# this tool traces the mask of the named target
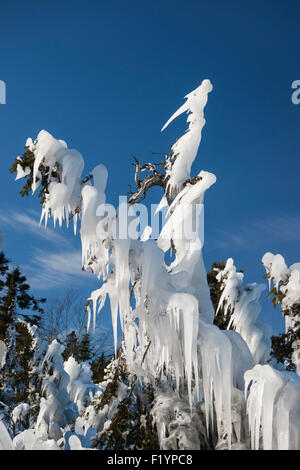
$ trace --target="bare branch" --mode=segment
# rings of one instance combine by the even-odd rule
[[[154,174],[155,173],[148,175],[144,180],[140,181],[139,180],[139,185],[137,190],[128,201],[129,204],[132,205],[138,202],[144,198],[146,194],[146,193],[151,187],[155,186],[159,186],[165,189],[165,186],[164,175],[158,173]]]

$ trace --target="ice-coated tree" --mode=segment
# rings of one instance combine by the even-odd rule
[[[229,329],[222,330],[213,324],[215,315],[202,256],[201,223],[199,216],[206,192],[216,181],[215,175],[204,170],[192,177],[191,168],[197,154],[205,123],[204,111],[212,86],[210,80],[203,80],[200,86],[187,95],[185,102],[166,123],[162,131],[180,114],[187,113],[188,129],[174,144],[161,162],[141,164],[135,159],[135,187],[127,203],[122,202],[115,212],[106,202],[105,190],[109,174],[101,163],[83,178],[84,159],[76,149],[69,149],[65,141],[57,139],[43,129],[34,141],[27,140],[24,154],[16,159],[11,170],[26,181],[21,194],[39,191],[42,204],[42,219],[47,225],[49,217],[60,224],[73,220],[75,233],[79,217],[83,269],[92,271],[99,278],[100,288],[91,293],[86,309],[89,327],[95,324],[97,314],[109,297],[114,335],[115,354],[118,348],[118,323],[122,330],[121,352],[111,364],[101,389],[95,393],[85,413],[76,424],[83,436],[92,428],[99,447],[124,445],[128,449],[131,429],[127,424],[132,417],[132,397],[137,389],[141,394],[148,386],[152,395],[151,402],[138,426],[151,427],[156,431],[160,449],[258,449],[300,449],[299,408],[300,379],[295,373],[278,371],[268,364],[270,344],[267,327],[259,321],[261,285],[243,283],[243,274],[237,271],[231,258],[217,275],[222,291],[218,308],[230,313]],[[157,237],[151,237],[151,227],[147,227],[138,239],[129,235],[135,223],[137,205],[154,185],[161,187],[164,193],[157,210],[167,209],[167,220]],[[175,254],[170,262],[165,261],[170,250]]]
[[[43,396],[41,400],[40,408],[35,427],[36,432],[40,438],[52,438],[57,434],[62,438],[62,433],[60,429],[64,427],[69,422],[75,419],[78,414],[77,407],[70,397],[68,392],[68,388],[70,377],[64,368],[62,355],[64,347],[54,340],[49,347],[43,362],[44,374],[42,386]]]
[[[269,287],[270,291],[268,295],[272,300],[274,307],[279,304],[280,308],[285,320],[285,332],[277,336],[272,336],[272,348],[271,355],[280,363],[284,364],[287,370],[297,370],[298,376],[300,373],[300,282],[300,263],[294,263],[288,268],[283,257],[279,254],[275,255],[269,252],[262,257],[262,263],[266,270],[266,276],[269,282]]]

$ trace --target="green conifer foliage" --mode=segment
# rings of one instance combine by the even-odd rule
[[[93,374],[92,377],[92,381],[97,384],[103,381],[105,374],[105,370],[112,358],[111,356],[107,357],[105,355],[103,351],[102,354],[91,362],[91,369]]]
[[[73,356],[76,361],[78,361],[78,356],[79,342],[78,337],[75,331],[74,330],[69,333],[67,337],[66,344],[63,354],[63,359],[66,361],[69,357]]]
[[[20,165],[24,171],[27,167],[31,170],[29,174],[24,177],[25,183],[20,192],[21,197],[28,196],[31,191],[32,187],[33,179],[33,171],[34,163],[35,159],[34,154],[28,147],[25,147],[25,151],[22,155],[17,157],[14,161],[12,166],[9,170],[10,174],[16,173],[18,165]],[[50,168],[46,166],[42,162],[39,166],[39,178],[36,179],[40,184],[40,190],[38,196],[42,205],[45,199],[45,195],[48,191],[49,178],[49,174]],[[51,172],[51,176],[58,178],[58,173],[55,168]]]
[[[300,319],[300,304],[298,303],[293,304],[289,309],[284,309],[282,306],[282,302],[285,296],[285,294],[279,289],[283,286],[287,286],[288,280],[284,282],[280,281],[277,289],[274,285],[266,297],[270,298],[275,309],[278,304],[281,306],[281,311],[284,316],[288,316],[292,318],[294,323],[286,332],[281,334],[272,336],[271,339],[271,355],[280,363],[284,364],[287,370],[291,371],[295,371],[296,368],[292,358],[294,350],[293,345],[294,341],[300,340],[300,322],[296,319]],[[270,279],[270,274],[266,272],[264,278]]]
[[[6,269],[4,277],[2,281],[2,290],[4,290],[4,294],[0,298],[0,339],[6,342],[7,338],[6,337],[8,328],[13,322],[17,320],[17,315],[19,314],[23,316],[22,311],[30,309],[41,314],[43,310],[39,304],[45,302],[45,299],[36,299],[28,293],[30,286],[26,283],[27,279],[22,274],[18,267],[10,270]],[[31,320],[29,316],[25,314],[26,319],[32,324],[36,324],[40,317],[36,315]]]
[[[218,313],[217,312],[218,307],[222,292],[221,285],[223,284],[217,280],[217,274],[225,268],[225,262],[214,262],[211,267],[211,271],[207,273],[207,279],[208,285],[210,289],[210,295],[213,306],[215,311],[214,324],[223,330],[227,329],[232,313],[233,313],[229,307],[226,316],[224,310],[224,306],[220,306]],[[239,272],[243,272],[243,270],[239,270]]]
[[[207,280],[210,291],[210,295],[213,306],[215,311],[214,324],[221,329],[226,329],[229,321],[229,317],[225,319],[224,309],[225,308],[221,307],[217,316],[216,314],[220,298],[222,294],[221,284],[216,277],[219,271],[223,270],[225,267],[225,262],[214,262],[211,267],[211,271],[207,273]]]
[[[292,346],[295,340],[300,340],[300,327],[295,330],[293,328],[289,328],[287,332],[276,336],[271,336],[271,355],[280,363],[284,364],[287,370],[291,371],[295,371],[296,367],[292,359],[293,352],[294,350]]]
[[[114,450],[159,450],[159,443],[156,429],[152,422],[151,410],[154,400],[154,391],[152,386],[140,383],[135,376],[129,379],[129,375],[126,369],[126,364],[121,352],[119,353],[117,366],[114,371],[112,379],[107,386],[96,409],[102,409],[117,397],[120,384],[127,387],[127,392],[124,398],[119,401],[116,411],[111,420],[110,426],[98,434],[94,440],[94,447],[99,449]]]
[[[33,357],[33,337],[26,325],[26,321],[29,325],[39,325],[40,315],[43,311],[40,305],[46,299],[35,299],[29,292],[30,288],[26,281],[26,277],[22,274],[19,268],[10,268],[9,261],[1,251],[0,256],[0,272],[1,278],[0,289],[1,293],[0,298],[0,338],[6,345],[7,349],[6,364],[1,370],[0,375],[0,392],[5,393],[9,395],[9,401],[16,403],[27,400],[30,392],[30,384],[31,368],[30,363]],[[37,313],[30,315],[29,310]],[[25,320],[20,320],[21,316]]]
[[[78,362],[86,362],[91,360],[92,356],[92,352],[90,342],[90,337],[89,333],[85,333],[82,339],[79,344],[78,349],[77,358]]]

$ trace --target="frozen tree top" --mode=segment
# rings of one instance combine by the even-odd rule
[[[163,127],[162,131],[177,117],[186,111],[188,114],[187,121],[188,127],[184,135],[179,138],[171,148],[173,155],[171,164],[168,173],[170,177],[168,184],[171,188],[176,187],[180,188],[184,181],[189,178],[192,164],[196,157],[199,145],[201,140],[202,130],[205,124],[204,113],[204,107],[206,106],[208,98],[208,93],[212,91],[213,88],[210,80],[206,79],[202,81],[200,86],[185,96],[186,101],[170,118]]]
[[[282,255],[278,254],[274,255],[268,251],[262,258],[262,262],[265,267],[269,280],[269,287],[272,280],[277,292],[284,294],[281,304],[283,310],[289,309],[296,304],[300,304],[300,263],[294,263],[288,268]]]

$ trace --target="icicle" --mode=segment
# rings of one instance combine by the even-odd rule
[[[295,374],[291,372],[281,372],[272,368],[268,365],[256,365],[253,369],[245,372],[245,394],[249,393],[247,400],[247,410],[249,421],[249,426],[251,437],[251,445],[252,449],[260,449],[260,440],[262,439],[261,445],[264,450],[279,449],[277,450],[299,449],[300,445],[300,433],[298,430],[300,411],[299,401],[300,397],[300,378]],[[293,430],[292,434],[289,430]]]
[[[214,425],[214,408],[216,413],[218,433],[220,437],[220,427],[222,422],[224,423],[227,435],[228,448],[230,449],[231,445],[231,429],[232,425],[231,414],[232,367],[232,350],[230,340],[217,327],[200,322],[199,333],[200,338],[198,342],[201,354],[202,364],[202,371],[203,389],[205,406],[207,433],[209,433],[210,425],[212,429]]]
[[[259,302],[261,294],[265,288],[265,284],[258,284],[254,283],[243,286],[243,273],[237,272],[232,258],[229,258],[226,263],[225,268],[218,273],[217,278],[221,283],[222,294],[218,305],[217,312],[223,307],[226,316],[230,310],[230,320],[228,325],[228,329],[232,328],[241,335],[249,347],[255,363],[263,363],[268,359],[270,350],[270,345],[271,327],[258,320],[261,309]]]

